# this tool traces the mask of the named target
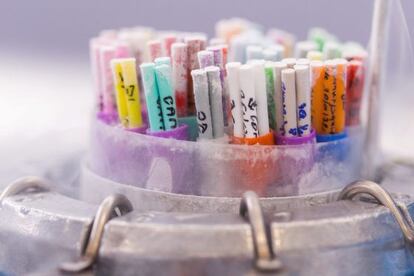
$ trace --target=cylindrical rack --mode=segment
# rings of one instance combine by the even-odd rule
[[[176,194],[212,197],[241,197],[244,191],[251,190],[255,192],[261,197],[284,197],[312,194],[343,188],[346,184],[361,178],[360,172],[362,156],[363,128],[349,128],[347,137],[339,140],[321,143],[312,142],[297,145],[257,146],[236,145],[211,142],[198,142],[159,138],[123,130],[117,126],[109,125],[94,118],[91,123],[90,147],[87,158],[83,164],[83,176],[87,178],[94,177],[96,182],[104,182],[108,185],[126,188],[133,194],[137,187],[152,191],[159,191]],[[96,193],[82,192],[86,199]]]
[[[0,259],[0,267],[4,273],[23,274],[36,271],[40,275],[54,275],[69,271],[104,275],[182,275],[183,271],[199,275],[231,275],[258,274],[265,272],[278,273],[292,273],[296,275],[337,274],[345,273],[353,275],[385,275],[389,273],[408,273],[413,266],[411,253],[405,249],[412,244],[413,223],[409,214],[413,215],[414,197],[387,193],[384,187],[397,190],[407,182],[399,182],[393,173],[395,169],[388,168],[381,185],[365,181],[353,183],[340,192],[323,201],[302,199],[302,204],[291,206],[285,204],[277,205],[278,199],[272,199],[274,204],[263,209],[269,199],[257,198],[253,192],[246,192],[243,198],[236,199],[241,213],[233,210],[198,213],[178,212],[173,208],[166,212],[145,211],[133,210],[127,198],[120,195],[113,195],[103,200],[99,207],[52,192],[38,189],[44,187],[39,179],[23,179],[14,183],[6,189],[1,198],[0,221],[8,221],[0,225],[0,234],[8,236],[0,248],[0,254],[7,257]],[[412,167],[402,179],[414,176]],[[22,193],[33,185],[35,189],[33,193]],[[113,218],[115,207],[119,207],[118,217]],[[348,200],[365,193],[358,201]]]

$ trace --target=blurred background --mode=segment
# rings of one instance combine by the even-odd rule
[[[35,52],[48,55],[67,56],[75,57],[80,60],[86,59],[88,54],[87,43],[89,38],[103,29],[116,28],[138,25],[150,26],[163,30],[176,29],[184,31],[203,31],[213,36],[214,25],[219,19],[233,17],[242,17],[261,24],[266,28],[277,27],[294,33],[301,38],[305,38],[308,28],[314,26],[323,26],[334,33],[343,40],[356,40],[367,44],[370,26],[372,1],[349,0],[345,1],[314,0],[274,1],[258,1],[253,4],[247,0],[235,0],[225,1],[215,0],[205,1],[183,0],[174,1],[162,0],[143,1],[130,0],[116,1],[98,0],[80,1],[82,0],[66,1],[40,0],[31,3],[20,1],[7,1],[2,4],[0,23],[0,31],[2,35],[1,50],[21,52],[31,55]],[[414,25],[414,2],[409,0],[402,0],[409,26]]]
[[[88,40],[102,29],[109,29],[139,25],[150,26],[156,29],[165,30],[201,31],[213,36],[215,22],[223,18],[242,17],[261,24],[265,28],[276,27],[296,34],[299,39],[305,39],[309,27],[320,26],[335,34],[342,40],[356,40],[364,45],[368,43],[372,11],[373,1],[349,0],[345,1],[317,0],[272,1],[222,0],[196,1],[192,0],[163,1],[159,0],[143,1],[124,0],[124,1],[81,0],[63,1],[44,0],[26,1],[3,1],[0,13],[0,94],[0,186],[23,174],[41,174],[51,177],[62,173],[58,171],[62,164],[76,168],[80,157],[87,149],[87,131],[93,105],[91,73],[89,69]],[[402,0],[409,31],[414,38],[414,0]],[[66,171],[68,180],[77,177],[76,172]]]

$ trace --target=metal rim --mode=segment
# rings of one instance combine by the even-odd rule
[[[360,194],[367,194],[373,197],[382,205],[383,205],[389,209],[395,218],[400,227],[403,234],[405,238],[410,244],[414,244],[414,223],[405,204],[400,202],[396,202],[388,192],[378,184],[374,182],[370,181],[358,181],[353,183],[352,183],[345,187],[338,196],[338,200],[352,199],[356,196]]]
[[[264,271],[273,271],[280,270],[282,266],[281,262],[275,258],[272,252],[271,244],[268,240],[263,216],[262,211],[258,197],[255,192],[248,191],[244,193],[240,203],[240,209],[239,213],[244,219],[248,221],[252,229],[253,239],[256,259],[255,264],[258,269]]]
[[[0,205],[6,197],[16,195],[25,191],[31,189],[38,191],[46,191],[50,190],[50,186],[49,182],[42,178],[34,176],[27,176],[18,179],[14,181],[5,188],[0,195]]]
[[[63,263],[60,267],[61,270],[67,272],[80,272],[87,269],[93,265],[98,255],[100,245],[106,223],[114,217],[117,216],[116,210],[118,209],[120,213],[119,217],[133,210],[132,204],[127,197],[121,194],[114,194],[104,199],[100,205],[94,218],[89,236],[84,241],[82,248],[83,249],[79,260],[75,262]]]

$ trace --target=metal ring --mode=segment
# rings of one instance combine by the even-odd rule
[[[388,208],[391,212],[395,218],[400,227],[403,234],[405,238],[410,244],[414,244],[414,225],[413,221],[405,204],[399,202],[395,202],[394,200],[388,192],[375,182],[369,181],[358,181],[353,183],[352,183],[345,187],[338,196],[338,200],[353,199],[356,195],[361,194],[366,194],[370,195],[375,198],[378,202]]]
[[[0,195],[0,205],[6,197],[16,195],[26,190],[31,189],[32,189],[40,191],[48,191],[50,188],[50,183],[45,180],[39,177],[33,176],[26,176],[28,177],[23,177],[16,180],[10,184],[4,189]]]
[[[272,252],[271,245],[268,240],[266,232],[264,220],[259,200],[255,192],[250,191],[246,191],[243,195],[240,205],[240,215],[250,223],[252,229],[254,246],[255,250],[256,258],[256,262],[255,264],[258,269],[262,271],[275,271],[281,269],[282,265],[280,261],[275,258]]]
[[[74,272],[72,273],[80,272],[87,269],[93,265],[98,255],[100,245],[106,223],[114,217],[117,216],[116,209],[119,209],[119,217],[133,210],[132,204],[127,197],[121,194],[115,194],[105,198],[100,205],[94,218],[91,230],[89,236],[84,241],[82,248],[83,249],[79,260],[75,262],[65,263],[60,266],[60,270],[67,272]]]

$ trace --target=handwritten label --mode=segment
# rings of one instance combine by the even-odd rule
[[[254,98],[250,97],[246,98],[245,94],[243,90],[241,90],[241,99],[244,130],[245,137],[258,137],[258,133],[257,108],[257,104]]]
[[[283,81],[281,86],[282,96],[282,103],[283,101],[282,108],[282,112],[284,120],[283,119],[283,124],[280,129],[282,135],[286,135],[286,129],[287,126],[289,122],[288,121],[288,115],[286,103],[286,94],[287,90],[286,86],[284,82]],[[290,128],[287,130],[287,134],[288,133],[294,136],[297,136],[298,132],[297,128],[295,126],[294,128]]]
[[[116,93],[116,101],[119,119],[121,123],[124,127],[127,127],[129,123],[128,116],[128,112],[126,102],[126,98],[125,100],[126,95],[124,82],[124,78],[122,73],[122,69],[120,64],[116,64],[114,67],[115,79],[115,83]]]
[[[159,130],[165,130],[163,118],[162,113],[161,101],[159,97],[158,96],[156,103],[157,103],[156,107],[157,105],[158,114],[157,114],[159,118]]]
[[[233,125],[235,122],[234,115],[233,115],[236,105],[235,107],[235,103],[234,99],[232,99],[230,104],[231,110],[231,114]]]
[[[208,127],[207,117],[206,114],[202,111],[198,111],[197,114],[198,124],[198,128],[199,134],[203,134],[207,131]]]
[[[120,88],[123,92],[125,88],[124,82],[124,79],[122,73],[123,72],[118,72],[118,77],[117,82],[118,82],[117,84]],[[112,96],[113,102],[113,107],[116,111],[117,107],[118,109],[117,104],[116,97],[115,93],[112,93],[111,98]],[[122,70],[121,67],[120,70]]]
[[[165,115],[167,117],[167,121],[169,126],[171,128],[176,128],[178,123],[177,120],[176,115],[176,111],[174,103],[174,99],[172,96],[168,96],[163,98],[163,102],[166,106],[164,109],[167,111]]]
[[[129,85],[129,86],[124,89],[126,89],[126,93],[128,97],[128,101],[129,101],[133,102],[137,100],[134,97],[135,92],[136,88],[136,86],[134,85]]]
[[[323,101],[322,124],[322,128],[324,132],[331,134],[336,134],[336,123],[335,125],[336,117],[337,93],[336,67],[327,66],[324,76],[324,80],[327,85],[324,86],[323,95]]]
[[[302,103],[302,104],[298,106],[298,116],[299,122],[303,122],[308,116],[307,112],[306,111],[306,107],[307,107],[306,103]],[[302,125],[298,125],[297,131],[300,136],[304,134],[309,128],[309,124],[304,124]]]
[[[135,60],[126,59],[122,64],[122,71],[124,79],[126,99],[127,106],[128,112],[128,116],[129,128],[136,128],[142,126],[142,118],[140,101],[139,96],[139,89],[137,81],[136,66]]]
[[[284,120],[283,119],[283,124],[284,125],[280,126],[280,131],[283,136],[286,134],[285,130],[285,126],[287,123],[286,117],[287,113],[286,106],[286,88],[285,83],[282,82],[281,86],[282,96],[282,112]]]

